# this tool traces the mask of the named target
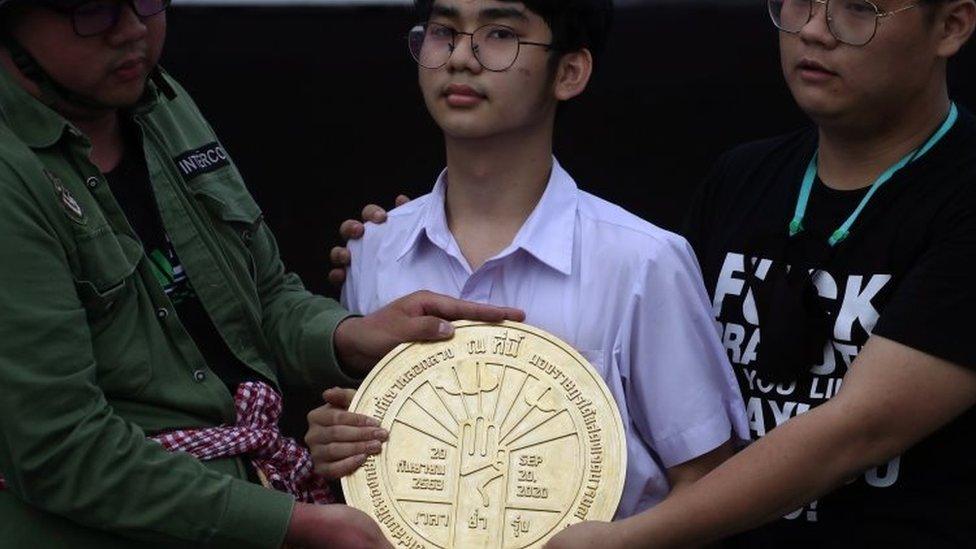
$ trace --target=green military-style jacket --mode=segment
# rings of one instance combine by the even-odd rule
[[[226,386],[208,367],[153,274],[142,247],[98,169],[89,160],[90,142],[69,122],[30,96],[0,69],[0,472],[9,487],[0,493],[0,547],[66,547],[187,546],[276,547],[282,543],[293,505],[292,497],[250,483],[240,458],[203,463],[185,454],[168,453],[146,436],[169,430],[220,425],[236,421],[233,398]],[[189,96],[167,75],[152,80],[141,103],[129,114],[142,134],[146,161],[163,222],[199,297],[228,346],[244,365],[268,379],[318,388],[355,383],[338,368],[332,338],[336,325],[349,315],[333,301],[308,293],[296,276],[285,272],[274,238],[233,163]]]

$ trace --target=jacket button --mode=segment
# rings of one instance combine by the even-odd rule
[[[201,383],[205,381],[207,377],[207,375],[205,371],[201,370],[198,370],[194,371],[193,376],[194,380]]]
[[[165,308],[159,308],[156,312],[156,316],[161,320],[163,320],[167,318],[169,314],[168,310]]]
[[[91,176],[93,177],[89,177],[86,181],[87,186],[91,189],[93,189],[97,187],[99,183],[99,179],[97,177]]]

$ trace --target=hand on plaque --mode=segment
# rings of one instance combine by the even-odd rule
[[[352,375],[363,377],[388,353],[401,343],[424,341],[432,342],[452,339],[455,329],[449,321],[458,320],[467,320],[497,323],[507,320],[522,321],[526,316],[519,310],[464,301],[426,291],[418,291],[390,303],[382,308],[363,317],[350,317],[340,323],[334,332],[334,345],[336,353],[344,369]]]
[[[331,480],[335,480],[353,473],[363,464],[369,455],[378,455],[381,451],[382,443],[388,439],[389,433],[380,427],[378,421],[371,417],[346,411],[356,392],[351,389],[332,388],[322,393],[326,404],[308,413],[308,431],[304,439],[310,450],[316,472]]]

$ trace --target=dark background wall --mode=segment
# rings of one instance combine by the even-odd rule
[[[286,262],[314,291],[327,292],[328,249],[336,243],[338,222],[357,213],[366,202],[390,203],[397,193],[424,194],[445,161],[439,132],[428,117],[416,86],[416,69],[406,50],[404,35],[415,20],[408,8],[223,8],[175,7],[169,16],[170,36],[163,64],[190,90],[240,166],[279,239]],[[676,229],[697,185],[719,153],[737,143],[788,131],[805,123],[782,82],[778,65],[777,36],[765,15],[764,1],[751,4],[683,2],[619,9],[610,45],[591,90],[566,110],[559,122],[556,153],[584,189],[617,203],[661,226]],[[954,96],[962,104],[976,110],[975,45],[957,59],[952,71]]]

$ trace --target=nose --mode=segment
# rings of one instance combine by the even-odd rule
[[[466,71],[472,73],[480,73],[483,69],[475,54],[475,48],[473,36],[464,34],[458,34],[455,39],[454,46],[451,56],[448,63],[448,67],[451,72],[455,72]]]
[[[123,1],[122,4],[118,22],[107,34],[107,38],[111,46],[121,46],[133,42],[145,39],[148,33],[148,29],[143,19],[136,14],[130,2]]]
[[[828,12],[828,2],[825,0],[812,0],[812,16],[805,26],[801,29],[799,36],[805,43],[818,44],[831,48],[837,46],[837,41],[830,30],[830,16]]]

